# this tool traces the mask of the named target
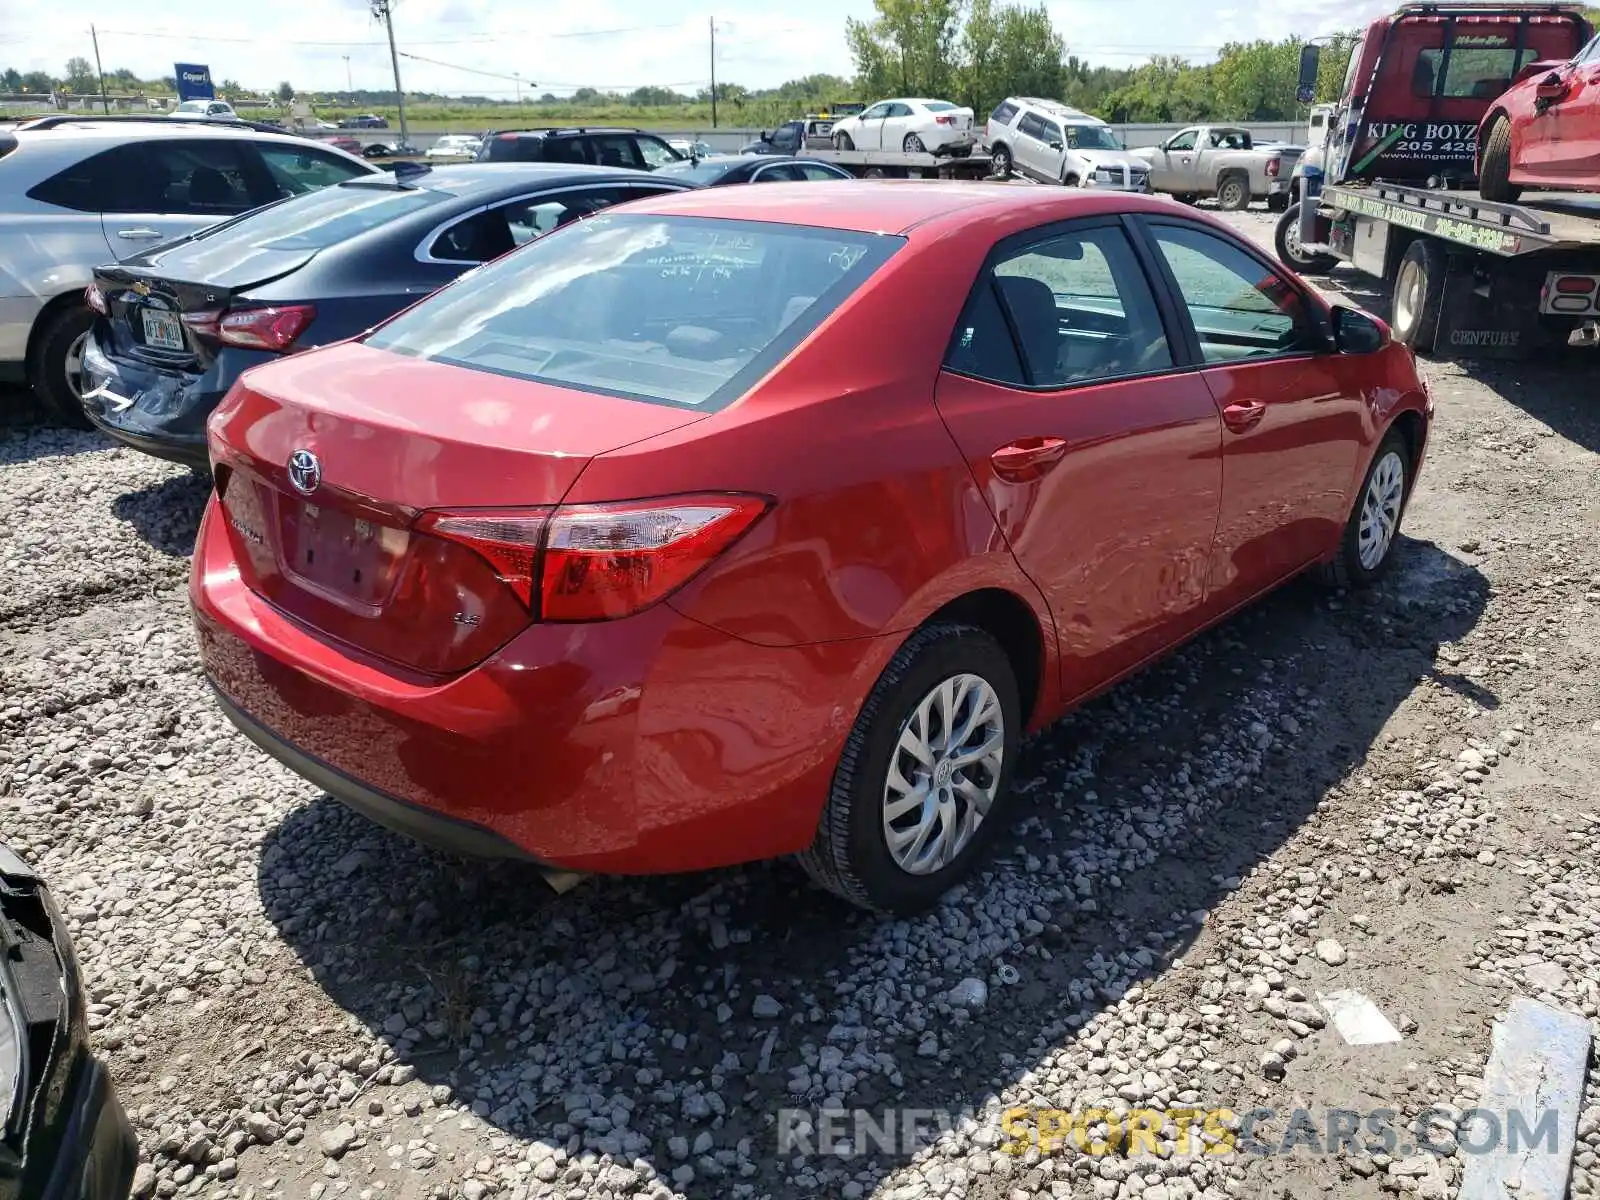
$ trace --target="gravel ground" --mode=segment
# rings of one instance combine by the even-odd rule
[[[993,866],[926,919],[880,923],[830,901],[785,862],[686,878],[592,881],[557,899],[522,867],[457,863],[386,834],[278,767],[230,730],[199,677],[182,590],[204,482],[96,437],[24,423],[0,436],[0,833],[47,872],[67,913],[93,1001],[90,1022],[142,1141],[136,1196],[319,1197],[936,1197],[1451,1196],[1464,1158],[1411,1152],[1271,1155],[1181,1153],[1169,1121],[1151,1153],[1007,1152],[999,1114],[1009,1106],[1276,1109],[1257,1137],[1275,1142],[1293,1109],[1473,1107],[1493,1020],[1519,991],[1600,1020],[1600,801],[1600,495],[1595,488],[1600,415],[1592,368],[1428,366],[1439,408],[1434,440],[1394,575],[1376,593],[1339,597],[1294,584],[1033,741],[1017,778],[1034,803]],[[778,1126],[823,1137],[823,1108],[937,1110],[924,1145],[849,1155],[779,1151]],[[1311,1001],[1339,987],[1366,993],[1406,1036],[1399,1044],[1350,1048]],[[1600,1192],[1600,1085],[1590,1078],[1574,1194]],[[1264,239],[1272,222],[1259,212],[1234,219]]]

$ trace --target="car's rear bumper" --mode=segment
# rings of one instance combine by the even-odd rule
[[[899,637],[797,647],[762,647],[710,629],[663,602],[629,618],[593,625],[531,625],[483,663],[448,679],[413,676],[320,636],[282,614],[242,583],[221,509],[213,498],[198,534],[190,592],[204,668],[237,723],[261,747],[345,803],[415,837],[469,853],[530,858],[551,867],[584,872],[641,873],[694,870],[791,853],[809,844],[847,731]]]
[[[207,419],[223,398],[236,372],[215,365],[205,373],[187,374],[157,368],[107,354],[97,337],[91,337],[84,350],[84,412],[93,424],[108,435],[144,453],[202,468],[208,463],[205,429]],[[262,354],[262,362],[273,356]]]

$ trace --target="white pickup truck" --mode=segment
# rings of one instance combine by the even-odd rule
[[[1142,148],[1132,151],[1150,164],[1149,187],[1152,191],[1169,194],[1191,201],[1213,196],[1223,210],[1244,209],[1254,199],[1264,200],[1273,212],[1287,208],[1293,171],[1304,149],[1282,144],[1257,145],[1246,128],[1221,125],[1194,125],[1179,131],[1159,146]]]

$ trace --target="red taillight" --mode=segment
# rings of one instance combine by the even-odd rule
[[[237,310],[223,313],[218,320],[214,314],[191,314],[199,318],[215,321],[215,326],[205,329],[224,343],[243,347],[281,352],[289,349],[297,338],[311,323],[315,316],[315,307],[308,305],[299,305]],[[197,329],[202,328],[194,322],[187,322]]]
[[[508,510],[439,510],[422,513],[414,527],[418,532],[460,544],[477,553],[532,614],[545,621],[591,621],[621,618],[651,606],[685,584],[740,537],[766,511],[768,500],[759,496],[712,494],[616,503]]]
[[[1265,163],[1265,173],[1268,178],[1276,178],[1281,168],[1281,159],[1278,157],[1272,157]]]
[[[948,115],[939,115],[935,118],[937,124],[944,125],[954,125],[956,120],[955,117]]]
[[[1558,294],[1567,295],[1586,295],[1594,291],[1600,285],[1600,281],[1593,277],[1579,276],[1566,276],[1557,279],[1555,283],[1555,290]]]
[[[101,288],[97,285],[92,284],[85,289],[84,296],[85,304],[92,310],[102,315],[108,315],[108,308],[105,296]]]
[[[502,582],[512,589],[524,606],[533,609],[533,589],[539,545],[552,509],[536,508],[523,510],[463,511],[432,511],[422,514],[415,525],[418,531],[459,543],[473,550],[489,562]]]
[[[547,530],[541,574],[541,617],[553,621],[588,621],[622,617],[646,608],[678,589],[724,551],[765,512],[768,502],[760,496],[706,495],[659,500],[565,507],[558,509]]]

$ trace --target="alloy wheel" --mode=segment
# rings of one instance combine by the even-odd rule
[[[85,332],[73,340],[66,353],[63,366],[65,379],[68,389],[74,397],[81,400],[83,395],[83,360],[89,334]]]
[[[928,875],[947,867],[968,846],[994,803],[1002,776],[1005,750],[1004,712],[996,689],[979,675],[964,673],[941,680],[921,699],[903,724],[891,759],[883,795],[883,832],[892,861],[910,875]]]
[[[1390,449],[1380,459],[1373,470],[1362,500],[1357,543],[1358,557],[1362,567],[1369,572],[1375,570],[1389,552],[1398,525],[1404,494],[1405,468],[1399,452]]]

